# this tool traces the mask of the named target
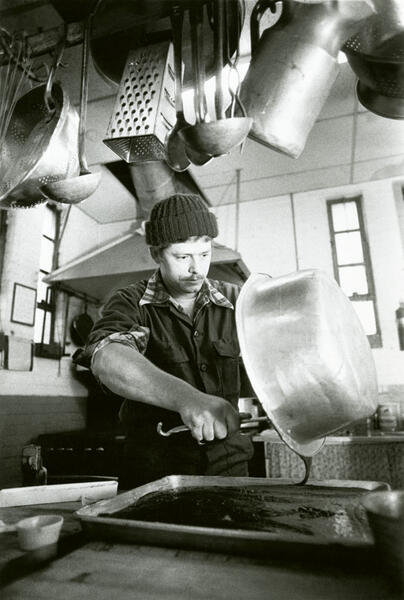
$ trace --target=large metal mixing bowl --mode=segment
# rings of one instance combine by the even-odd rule
[[[236,306],[237,330],[244,364],[253,387],[268,416],[281,437],[290,448],[302,456],[311,457],[321,448],[325,436],[351,423],[372,415],[377,408],[377,386],[375,366],[368,340],[352,305],[335,281],[319,270],[305,270],[273,279],[264,274],[252,274],[243,287]]]

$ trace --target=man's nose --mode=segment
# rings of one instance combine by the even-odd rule
[[[199,268],[198,260],[194,257],[190,257],[189,270],[190,272],[194,273],[198,273],[199,269],[198,266]]]

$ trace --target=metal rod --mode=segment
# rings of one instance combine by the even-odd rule
[[[294,194],[290,192],[290,201],[291,205],[292,221],[293,230],[294,246],[295,256],[296,270],[299,270],[299,259],[298,254],[297,237],[296,224],[295,213],[294,198]]]
[[[205,92],[204,88],[205,82],[205,75],[203,61],[203,7],[196,5],[190,8],[191,39],[192,45],[192,59],[195,83],[194,90],[194,104],[197,122],[204,122],[206,115],[206,111]]]
[[[61,229],[59,234],[55,242],[56,269],[58,267],[60,263],[59,259],[61,242],[65,232],[66,227],[70,214],[72,206],[71,204],[70,204],[65,215]]]
[[[171,13],[171,22],[173,35],[174,57],[175,85],[175,99],[177,118],[184,119],[182,92],[182,40],[183,18],[183,8],[179,5],[173,5]]]
[[[239,215],[240,209],[240,180],[241,169],[236,169],[236,195],[235,218],[235,250],[238,251],[239,239],[239,225],[240,219]]]
[[[215,103],[216,119],[225,119],[224,104],[223,81],[223,63],[224,23],[224,9],[223,0],[214,0],[214,43],[215,65]]]
[[[94,296],[89,295],[74,289],[67,285],[59,282],[54,282],[56,283],[51,284],[56,290],[64,292],[74,297],[82,300],[86,299],[90,303],[96,306],[102,305],[102,300]]]
[[[350,184],[354,183],[355,160],[356,150],[357,133],[358,111],[358,101],[357,96],[358,95],[354,94],[354,108],[353,117],[352,140],[351,152],[350,169]]]
[[[63,333],[63,343],[61,355],[65,355],[66,342],[67,334],[67,324],[69,312],[70,304],[70,295],[66,294],[65,312],[64,316]]]
[[[80,174],[90,174],[85,156],[85,137],[87,112],[88,92],[88,72],[89,50],[90,38],[91,16],[90,16],[85,20],[84,29],[84,35],[82,53],[81,80],[80,97],[79,133],[79,158]]]

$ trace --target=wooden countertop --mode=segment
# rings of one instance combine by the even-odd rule
[[[113,543],[87,539],[80,531],[81,525],[72,512],[80,507],[77,503],[0,509],[0,519],[12,524],[20,519],[34,514],[53,513],[64,514],[65,522],[58,548],[58,556],[42,560],[33,553],[24,553],[18,549],[16,533],[4,533],[0,535],[0,574],[3,578],[2,600],[10,599],[67,600],[90,598],[94,600],[178,600],[182,599],[203,600],[318,600],[388,600],[398,598],[391,589],[389,581],[381,575],[377,559],[372,548],[364,553],[360,550],[328,551],[321,550],[314,560],[307,556],[272,556],[268,558],[222,554],[158,547]]]

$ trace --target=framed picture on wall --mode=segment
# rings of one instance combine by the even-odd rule
[[[17,323],[30,326],[33,326],[35,321],[36,297],[37,292],[36,289],[19,283],[14,283],[11,313],[11,321]]]

